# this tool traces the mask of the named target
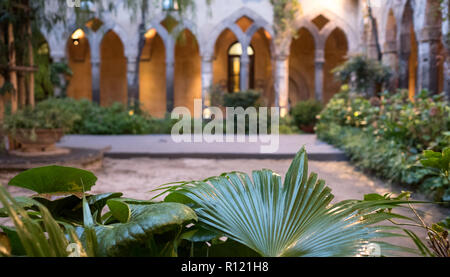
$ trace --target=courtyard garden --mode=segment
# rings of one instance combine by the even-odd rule
[[[190,28],[182,29],[186,13],[195,12],[195,1],[163,1],[163,17],[147,31],[150,1],[125,1],[121,9],[141,18],[136,43],[136,57],[109,55],[108,60],[97,52],[109,53],[113,46],[97,42],[105,39],[118,40],[127,33],[92,16],[114,12],[113,1],[80,1],[83,8],[74,12],[59,3],[60,13],[50,10],[51,17],[44,17],[41,8],[50,6],[43,0],[36,6],[25,0],[19,3],[0,1],[0,196],[0,257],[258,257],[450,257],[450,107],[443,68],[435,68],[442,76],[437,91],[416,82],[417,74],[409,64],[397,70],[383,57],[370,1],[364,7],[374,36],[375,54],[350,51],[350,40],[322,14],[312,17],[305,26],[317,31],[318,52],[308,49],[305,27],[299,27],[302,12],[298,1],[268,1],[273,17],[273,30],[265,30],[266,25],[246,7],[225,29],[238,30],[237,42],[227,31],[217,32],[217,41],[230,39],[226,55],[217,55],[222,46],[195,42],[198,51],[211,47],[212,51],[192,64],[181,52],[180,40],[189,45]],[[67,19],[73,20],[65,49],[51,49],[43,34],[55,32],[53,25],[66,28]],[[177,103],[190,113],[196,99],[201,99],[200,114],[189,118],[188,128],[173,130],[185,120],[173,114]],[[305,70],[294,61],[296,50],[298,55],[313,64],[314,78],[304,78]],[[268,52],[266,65],[255,57],[264,52],[257,39],[264,40],[269,47],[283,50],[275,56]],[[227,121],[215,114],[224,114],[229,109],[242,111],[243,128],[239,124],[239,115]],[[227,65],[226,82],[213,74],[219,61]],[[165,49],[163,62],[152,50],[164,44],[172,46],[172,53]],[[264,137],[277,146],[273,152],[263,152]],[[208,129],[216,141],[195,140]],[[120,77],[104,78],[125,63]],[[67,52],[68,60],[51,58],[52,53]],[[292,64],[286,56],[290,48],[286,44],[303,45],[292,49]],[[190,89],[184,94],[176,92],[181,83]],[[156,97],[157,85],[165,81],[161,95]],[[166,67],[149,67],[156,60]],[[194,140],[178,142],[175,135]],[[180,82],[175,71],[187,74]],[[111,5],[93,9],[99,2]],[[129,46],[120,44],[124,56]],[[255,29],[256,38],[245,37]],[[170,58],[183,60],[183,67]],[[205,7],[213,7],[212,1],[205,1]],[[89,69],[80,73],[79,68],[87,65]],[[153,79],[139,79],[149,73]],[[37,27],[46,23],[46,32]],[[193,86],[197,94],[189,93]],[[201,67],[198,75],[191,74]]]

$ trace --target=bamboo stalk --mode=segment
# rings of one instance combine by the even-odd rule
[[[8,25],[8,38],[9,60],[9,66],[11,67],[15,67],[16,65],[16,56],[14,44],[14,35],[13,24],[10,22]],[[10,76],[10,81],[12,85],[14,90],[11,94],[11,112],[14,113],[17,111],[18,106],[17,97],[18,83],[17,76],[17,72],[15,71],[11,71],[9,72]]]
[[[21,108],[25,107],[27,102],[26,92],[26,79],[24,74],[23,73],[19,73],[21,74],[18,74],[18,99],[19,107]]]
[[[32,70],[29,74],[28,91],[28,102],[30,106],[34,108],[35,104],[35,76],[33,71]],[[30,67],[34,67],[34,56],[32,42],[32,37],[31,20],[29,19],[27,23],[27,30],[29,38],[28,41],[28,51],[29,65]]]

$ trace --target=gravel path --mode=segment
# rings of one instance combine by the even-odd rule
[[[212,176],[219,175],[224,172],[228,172],[237,170],[249,173],[256,169],[269,168],[284,176],[292,160],[220,160],[198,159],[153,159],[149,158],[115,159],[105,158],[104,163],[104,168],[94,172],[98,178],[97,185],[93,187],[93,193],[116,192],[124,192],[126,197],[141,199],[149,199],[156,194],[148,192],[162,184],[176,181],[199,180]],[[402,188],[390,185],[363,173],[347,162],[327,162],[309,161],[309,171],[318,173],[319,178],[326,180],[327,185],[332,188],[335,198],[334,202],[349,199],[362,199],[363,195],[370,193],[400,192]],[[417,207],[424,212],[423,216],[426,222],[433,223],[441,220],[450,214],[450,210],[434,205],[424,205]],[[0,173],[0,183],[5,184],[16,173]],[[22,195],[27,194],[24,190],[15,188],[8,188],[15,195]],[[396,242],[405,245],[412,246],[410,240],[396,239]],[[413,194],[414,198],[420,200],[425,198],[419,194]],[[420,237],[425,237],[425,233],[419,230]]]

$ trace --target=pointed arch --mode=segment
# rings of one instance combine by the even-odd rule
[[[194,111],[194,99],[202,99],[201,70],[201,60],[199,48],[199,45],[195,36],[190,30],[186,28],[179,32],[177,40],[175,44],[175,57],[174,80],[174,107],[181,106],[189,108],[192,114]]]
[[[289,100],[292,107],[299,101],[308,100],[306,99],[314,98],[315,84],[315,63],[316,39],[309,28],[303,27],[298,30],[297,38],[292,40],[290,48],[289,71]]]
[[[124,45],[120,38],[113,30],[110,30],[105,33],[100,45],[100,104],[103,106],[109,106],[116,102],[126,104],[128,99],[127,92],[127,61],[125,54]]]
[[[336,81],[332,72],[332,70],[346,61],[349,48],[349,43],[346,35],[344,31],[339,28],[335,28],[330,34],[327,39],[325,43],[325,53],[324,76],[324,84],[323,99],[326,104],[333,96],[333,95],[339,91],[341,86],[340,82]]]

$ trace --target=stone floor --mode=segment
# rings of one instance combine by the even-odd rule
[[[271,143],[268,141],[262,141],[260,137],[256,137],[257,142],[250,142],[249,136],[244,136],[244,142],[215,142],[209,143],[203,142],[175,142],[170,135],[110,135],[106,136],[92,135],[73,135],[65,136],[57,146],[63,147],[86,148],[100,149],[111,148],[104,154],[110,157],[121,158],[141,157],[164,158],[232,158],[241,159],[258,158],[289,159],[293,158],[303,145],[305,147],[311,160],[345,160],[346,158],[344,153],[338,149],[317,139],[315,135],[301,134],[303,135],[279,135],[278,148],[276,151],[268,153],[262,153],[263,147],[267,147]],[[194,139],[190,135],[188,139]]]

